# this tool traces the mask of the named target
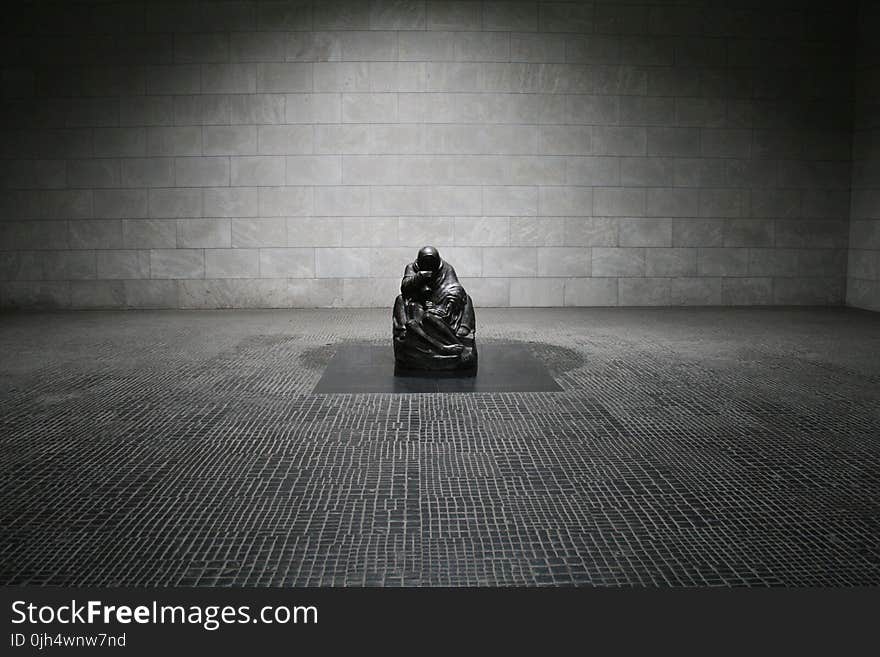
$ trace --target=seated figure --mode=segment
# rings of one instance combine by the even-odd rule
[[[406,266],[401,285],[401,293],[395,301],[392,318],[395,361],[398,368],[409,370],[452,370],[477,368],[477,353],[475,343],[475,317],[472,301],[460,283],[452,266],[441,258],[439,252],[433,246],[424,246],[418,253],[416,260]]]

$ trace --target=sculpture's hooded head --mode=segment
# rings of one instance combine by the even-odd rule
[[[442,262],[439,253],[435,247],[431,246],[424,246],[419,250],[416,263],[420,271],[428,271],[435,272],[439,270]]]

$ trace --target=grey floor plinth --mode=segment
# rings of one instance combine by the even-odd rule
[[[314,389],[315,393],[450,393],[548,392],[563,390],[552,377],[544,364],[534,356],[528,346],[523,344],[492,344],[478,345],[479,366],[472,370],[431,372],[399,369],[395,367],[393,348],[389,345],[340,345]]]
[[[582,585],[769,586],[880,584],[880,315],[841,309],[664,309],[480,310],[479,349],[517,344],[560,386],[555,392],[313,393],[341,348],[359,342],[387,350],[390,326],[387,310],[87,312],[4,315],[0,324],[0,584],[101,585],[172,585]]]

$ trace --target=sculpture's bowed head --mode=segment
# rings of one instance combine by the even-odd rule
[[[431,246],[424,246],[419,250],[416,263],[420,271],[424,271],[435,272],[439,269],[442,262],[439,253],[435,247]]]

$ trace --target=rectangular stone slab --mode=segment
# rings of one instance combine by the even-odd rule
[[[341,393],[441,393],[553,392],[563,390],[542,364],[524,344],[492,344],[478,343],[479,363],[476,374],[463,372],[407,372],[395,375],[392,345],[350,344],[340,345],[312,392],[316,394]]]

